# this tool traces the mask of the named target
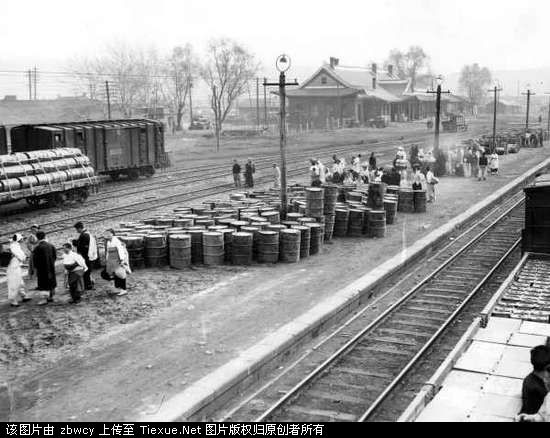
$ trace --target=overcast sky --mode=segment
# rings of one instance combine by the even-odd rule
[[[191,42],[200,52],[211,37],[226,36],[239,40],[256,54],[264,66],[270,68],[275,57],[282,52],[288,53],[300,72],[306,67],[315,67],[332,55],[340,58],[341,65],[365,65],[370,61],[383,61],[390,49],[407,47],[412,44],[421,45],[430,56],[433,72],[446,74],[458,71],[466,63],[478,62],[494,70],[534,68],[550,66],[550,52],[546,47],[550,39],[550,0],[337,0],[273,0],[269,2],[261,0],[35,0],[2,1],[0,33],[0,68],[26,68],[35,64],[42,68],[63,67],[66,59],[78,53],[92,54],[115,39],[155,46],[163,52],[176,45]]]

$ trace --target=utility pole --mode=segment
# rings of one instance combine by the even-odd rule
[[[264,95],[264,129],[267,129],[268,118],[267,107],[267,89],[264,85],[263,89]],[[266,82],[266,78],[264,78],[264,83]]]
[[[190,124],[192,124],[193,120],[193,111],[192,96],[192,92],[193,84],[191,79],[189,78],[188,77],[189,99],[190,118]]]
[[[111,120],[111,109],[110,94],[109,81],[105,81],[105,87],[107,102],[108,116],[108,120]]]
[[[281,55],[277,58],[276,67],[280,73],[278,82],[274,83],[269,83],[264,80],[264,87],[271,86],[278,86],[279,90],[280,106],[280,124],[279,122],[280,138],[281,169],[281,189],[280,193],[281,199],[281,216],[285,221],[288,209],[287,200],[287,181],[286,158],[286,86],[297,86],[298,84],[297,79],[287,84],[285,72],[290,68],[290,58],[286,55]]]
[[[436,91],[431,90],[427,90],[427,94],[436,94],[436,115],[435,124],[434,145],[434,153],[439,150],[440,125],[441,100],[441,94],[450,94],[450,91],[442,91],[442,77],[438,75],[437,79],[437,83],[438,83]]]
[[[34,87],[34,100],[37,100],[37,67],[35,66],[33,71]]]
[[[528,88],[527,93],[522,93],[522,95],[526,95],[527,97],[526,117],[526,121],[525,130],[527,132],[529,128],[530,105],[530,97],[536,94],[536,93],[531,92],[530,88],[529,90]]]
[[[256,113],[257,127],[258,132],[260,128],[260,110],[259,91],[259,78],[256,78]]]
[[[28,100],[31,101],[32,99],[32,71],[29,69],[27,73],[28,79]]]
[[[550,99],[549,101],[548,112],[547,129],[547,138],[550,138]],[[550,93],[546,92],[548,93],[543,93],[546,95],[550,95]]]
[[[496,148],[496,128],[497,108],[498,96],[498,92],[502,91],[502,89],[497,86],[494,86],[494,88],[487,91],[494,93],[494,105],[493,126],[493,131],[492,148],[491,152],[495,152]]]

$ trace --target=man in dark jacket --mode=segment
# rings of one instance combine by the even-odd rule
[[[236,188],[241,188],[241,167],[238,163],[236,159],[234,159],[232,171],[234,182]]]
[[[57,287],[55,267],[56,255],[56,250],[53,245],[46,241],[46,234],[42,231],[38,231],[36,235],[38,243],[34,250],[32,255],[33,261],[33,271],[31,275],[36,273],[37,279],[37,290],[42,292],[41,295],[44,299],[39,305],[44,305],[49,302],[53,302],[56,287]]]
[[[538,412],[548,392],[546,388],[545,381],[549,376],[550,358],[550,348],[545,345],[535,347],[531,351],[531,363],[533,366],[533,372],[528,375],[523,381],[522,396],[523,403],[520,413],[532,415]]]
[[[74,240],[72,244],[76,247],[77,253],[81,255],[84,259],[88,269],[83,275],[84,285],[86,290],[93,290],[94,286],[94,283],[91,278],[91,272],[93,267],[93,263],[97,257],[90,257],[91,253],[96,247],[93,243],[93,238],[85,228],[82,222],[77,222],[74,226],[79,235],[78,239]]]

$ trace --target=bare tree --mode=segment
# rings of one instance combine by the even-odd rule
[[[492,80],[492,76],[490,70],[485,67],[481,67],[476,63],[470,65],[466,65],[462,68],[459,79],[459,85],[461,90],[466,93],[471,104],[478,105],[484,100],[486,86],[490,84]]]
[[[245,92],[248,83],[258,71],[258,65],[253,55],[237,42],[229,39],[224,38],[211,41],[208,47],[208,53],[201,74],[211,91],[211,106],[214,116],[214,124],[216,139],[216,150],[219,151],[222,126],[236,99]]]
[[[390,65],[394,66],[394,70],[398,77],[402,79],[406,77],[406,61],[405,54],[398,49],[392,49],[385,63],[386,68]]]
[[[198,61],[190,44],[183,46],[179,46],[175,47],[165,63],[164,72],[166,76],[163,81],[163,94],[176,116],[176,130],[182,130],[182,120],[190,90],[193,85],[193,82],[198,71]]]
[[[153,49],[145,50],[141,48],[132,47],[125,43],[119,42],[106,47],[104,53],[94,58],[81,59],[73,63],[72,69],[75,75],[89,91],[92,98],[97,97],[105,98],[105,81],[109,81],[110,85],[111,98],[114,106],[119,108],[124,117],[131,117],[137,104],[148,105],[156,98],[154,92],[157,88],[155,76],[158,71],[159,62],[157,52]]]
[[[410,46],[407,52],[403,52],[398,49],[394,49],[391,51],[385,64],[388,65],[393,65],[396,70],[397,74],[401,78],[409,78],[411,81],[411,91],[414,91],[418,77],[424,69],[428,68],[429,57],[420,46]]]

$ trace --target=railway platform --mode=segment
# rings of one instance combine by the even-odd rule
[[[550,335],[549,311],[544,305],[550,295],[548,283],[550,272],[550,258],[532,254],[526,254],[507,278],[483,311],[444,362],[401,417],[399,421],[436,422],[511,422],[520,411],[522,380],[533,370],[530,361],[530,348],[548,343]]]
[[[186,408],[194,408],[234,385],[237,379],[255,381],[260,375],[248,372],[273,359],[282,361],[292,350],[292,346],[301,336],[309,339],[325,326],[357,308],[360,303],[374,299],[367,290],[386,274],[419,259],[437,244],[451,239],[458,226],[506,195],[512,187],[519,188],[537,172],[550,165],[542,151],[533,149],[520,152],[521,161],[502,159],[501,175],[482,182],[472,179],[444,178],[438,186],[439,198],[426,214],[401,215],[384,240],[341,239],[325,247],[322,254],[294,265],[255,266],[250,269],[223,269],[210,286],[187,293],[186,286],[173,281],[173,294],[180,294],[178,301],[145,319],[139,319],[125,325],[113,324],[102,328],[104,334],[93,337],[89,345],[73,347],[61,357],[51,357],[44,367],[22,380],[15,374],[10,393],[17,400],[10,414],[12,419],[23,418],[39,420],[53,417],[68,420],[120,419],[164,420],[182,418]],[[158,285],[179,275],[171,271],[152,272],[145,270],[136,272],[131,279],[135,286],[124,303],[140,302],[143,296],[158,292]],[[200,268],[185,275],[198,281],[209,274],[209,270]],[[74,310],[51,307],[49,318],[59,311],[59,318]],[[389,296],[387,304],[374,305],[373,312],[381,312],[396,296]],[[86,299],[76,313],[85,319]],[[22,310],[31,314],[36,308],[30,307]],[[8,313],[1,305],[0,313]],[[113,304],[122,308],[125,304]]]

